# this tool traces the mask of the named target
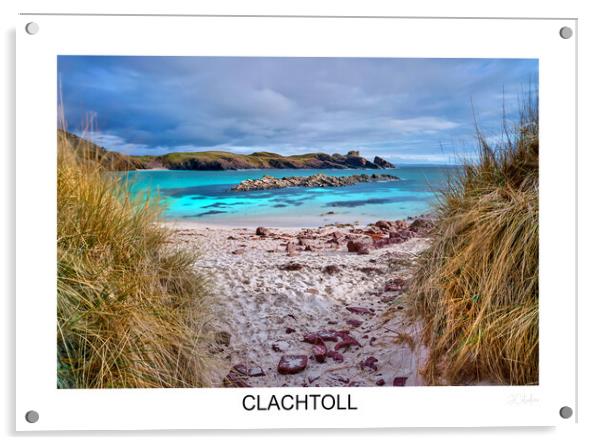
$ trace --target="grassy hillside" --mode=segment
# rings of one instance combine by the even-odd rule
[[[432,245],[423,257],[408,296],[416,314],[424,322],[423,339],[431,350],[423,373],[430,384],[460,384],[485,380],[514,385],[537,384],[539,378],[538,337],[538,251],[539,243],[538,216],[538,99],[529,99],[515,128],[507,130],[505,142],[492,148],[479,133],[480,159],[475,163],[467,163],[460,175],[452,180],[437,209],[437,221]]]
[[[148,155],[130,156],[107,150],[107,149],[67,131],[59,130],[59,134],[69,141],[80,159],[94,160],[108,170],[121,171],[139,169],[162,168],[177,170],[227,170],[250,169],[277,169],[288,168],[292,169],[309,168],[339,169],[356,168],[374,169],[391,168],[395,166],[378,157],[372,162],[364,158],[356,151],[351,151],[347,155],[319,153],[313,153],[285,156],[269,152],[257,152],[247,155],[221,151],[189,152],[177,152],[156,156]]]
[[[352,154],[345,155],[318,153],[284,156],[275,153],[265,152],[257,152],[247,155],[233,153],[221,151],[207,151],[207,152],[173,153],[155,157],[131,157],[135,160],[144,164],[153,163],[169,169],[204,170],[268,169],[290,168],[294,169],[305,168],[333,168],[337,169],[354,168],[364,168],[377,169],[382,167],[358,155]]]
[[[104,163],[98,161],[96,149],[90,145],[78,146],[79,141],[63,131],[58,133],[57,230],[58,269],[57,288],[57,384],[59,388],[108,388],[197,387],[209,385],[212,377],[212,365],[206,350],[206,322],[211,312],[203,278],[194,270],[195,257],[189,253],[176,250],[168,244],[169,233],[155,224],[160,210],[156,203],[128,197],[126,186],[113,176],[105,174]]]
[[[144,163],[129,156],[110,151],[94,143],[80,137],[72,133],[58,129],[59,145],[61,142],[61,138],[69,142],[70,145],[79,159],[99,163],[104,168],[108,170],[118,170],[123,171],[128,170],[132,170],[145,167]]]

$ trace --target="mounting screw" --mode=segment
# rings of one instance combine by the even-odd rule
[[[25,414],[25,418],[27,422],[32,423],[36,423],[39,419],[39,415],[37,411],[31,410]]]
[[[564,419],[567,419],[573,416],[573,412],[572,408],[565,406],[561,408],[559,412],[560,416]]]
[[[562,39],[569,39],[571,38],[573,34],[573,30],[569,27],[565,26],[560,29],[559,33]]]
[[[32,35],[36,34],[39,30],[39,26],[37,23],[33,22],[30,22],[26,24],[25,29],[28,34]]]

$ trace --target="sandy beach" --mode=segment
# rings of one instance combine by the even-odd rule
[[[211,226],[198,222],[166,222],[173,231],[173,242],[202,254],[196,266],[210,280],[216,302],[215,327],[217,334],[212,350],[224,365],[219,379],[226,386],[274,387],[282,386],[410,386],[423,384],[417,369],[425,354],[417,339],[418,327],[404,318],[401,295],[410,277],[410,271],[417,254],[428,246],[428,240],[416,229],[410,230],[407,222],[379,222],[381,227],[344,225],[308,229],[276,228],[239,228]]]

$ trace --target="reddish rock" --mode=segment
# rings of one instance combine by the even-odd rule
[[[336,362],[343,362],[344,360],[344,356],[340,353],[336,351],[332,351],[332,350],[327,352],[327,357],[331,358]]]
[[[224,386],[229,387],[251,387],[246,382],[243,376],[235,371],[231,371],[223,380],[223,382]]]
[[[332,275],[341,271],[341,269],[339,266],[335,265],[328,265],[323,268],[323,272],[328,274],[331,275]]]
[[[309,333],[305,334],[302,341],[308,343],[312,344],[316,344],[320,342],[322,340],[321,339],[317,333]]]
[[[303,265],[299,263],[292,262],[279,266],[280,271],[281,270],[288,271],[296,271],[301,270],[303,269]]]
[[[357,314],[365,314],[372,315],[373,311],[373,309],[365,308],[363,307],[349,306],[345,308],[349,311],[349,312]]]
[[[321,340],[326,341],[330,341],[334,342],[338,341],[338,332],[333,330],[322,330],[317,332],[317,334],[320,338]]]
[[[391,229],[393,225],[393,223],[389,221],[380,220],[373,224],[377,227],[384,230],[388,230],[387,231]]]
[[[322,341],[322,343],[314,345],[312,348],[313,355],[317,362],[322,363],[325,361],[328,351],[326,346]]]
[[[346,320],[347,324],[351,325],[351,326],[356,328],[361,326],[363,322],[359,320],[355,319],[348,319]]]
[[[368,251],[371,243],[371,240],[359,239],[355,239],[357,240],[352,240],[348,241],[347,246],[348,251],[353,253],[357,253],[360,254],[365,251]]]
[[[278,366],[278,373],[288,375],[298,373],[302,371],[307,367],[308,359],[307,355],[285,355],[281,357]]]
[[[338,331],[328,330],[322,330],[318,332],[310,333],[305,334],[302,341],[307,343],[314,344],[318,344],[324,341],[338,341]]]
[[[374,383],[378,386],[383,386],[385,383],[384,378],[383,380],[382,378],[378,380]]]
[[[382,296],[380,299],[381,302],[384,303],[390,303],[394,301],[397,297],[396,295],[390,295],[388,296]]]
[[[362,272],[368,275],[372,275],[377,274],[381,275],[384,273],[382,269],[374,267],[363,267],[359,269]]]
[[[384,291],[387,292],[400,292],[404,290],[406,286],[406,280],[400,277],[396,277],[387,281],[385,284]]]
[[[413,220],[409,227],[409,229],[421,235],[427,234],[434,226],[432,219],[422,218],[419,217]]]
[[[272,233],[267,228],[263,227],[257,227],[256,230],[256,235],[264,237],[269,235]]]
[[[341,341],[335,345],[335,350],[339,351],[337,350],[344,348],[346,351],[349,347],[353,346],[356,346],[361,347],[361,344],[355,339],[351,336],[347,334],[343,334],[342,336],[341,334]]]
[[[412,231],[406,228],[404,228],[397,231],[389,233],[389,238],[393,240],[394,239],[402,241],[405,241],[409,239],[414,237],[416,234]]]
[[[372,356],[370,356],[360,363],[360,365],[362,369],[365,367],[369,368],[375,371],[377,371],[377,367],[376,363],[379,360]]]
[[[407,377],[395,377],[393,381],[393,386],[405,386],[407,379]]]
[[[248,374],[246,374],[250,377],[254,377],[265,376],[265,373],[261,367],[253,367],[248,370]]]

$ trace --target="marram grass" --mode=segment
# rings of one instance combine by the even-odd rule
[[[169,233],[157,224],[160,208],[156,202],[131,198],[123,181],[106,173],[98,160],[80,158],[77,149],[62,131],[58,134],[57,218],[58,222],[57,337],[57,387],[62,388],[119,388],[196,387],[211,386],[213,367],[207,351],[207,324],[210,313],[204,279],[193,268],[195,256],[168,245]]]
[[[429,384],[460,384],[486,382],[515,385],[537,384],[539,372],[538,287],[539,241],[538,218],[538,128],[537,99],[530,98],[525,104],[519,123],[511,130],[505,131],[505,141],[494,148],[478,133],[480,156],[476,162],[467,162],[459,175],[450,180],[449,188],[443,192],[436,211],[437,222],[431,246],[422,257],[408,296],[415,314],[425,322],[422,337],[429,349],[429,356],[421,372]]]

